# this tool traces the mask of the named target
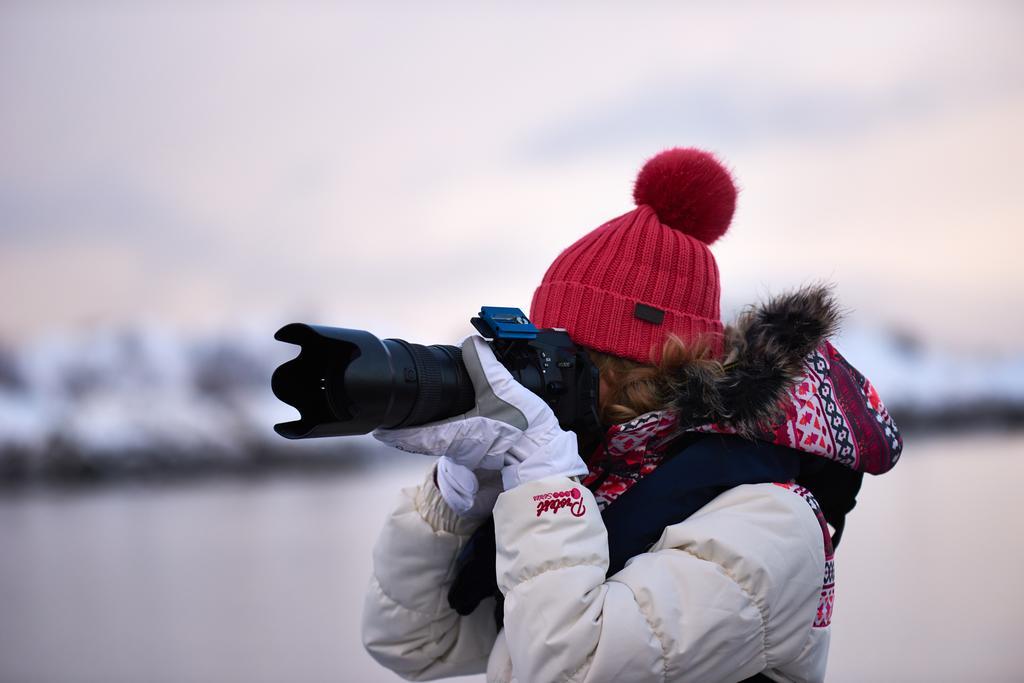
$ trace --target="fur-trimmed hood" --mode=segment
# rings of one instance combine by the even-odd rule
[[[827,458],[855,470],[878,474],[893,468],[902,451],[902,437],[872,384],[833,347],[828,338],[835,332],[842,315],[828,287],[812,285],[747,309],[726,332],[725,360],[687,363],[676,370],[672,382],[675,398],[672,407],[677,410],[684,428],[737,434],[752,439],[771,442]]]
[[[817,285],[774,297],[763,303],[748,307],[726,331],[724,360],[720,363],[689,363],[677,370],[673,382],[676,393],[674,404],[684,422],[695,425],[711,422],[729,427],[742,434],[753,434],[780,417],[780,405],[791,388],[804,374],[805,359],[837,330],[842,315],[829,287]]]

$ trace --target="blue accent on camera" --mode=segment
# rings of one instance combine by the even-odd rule
[[[484,337],[495,339],[533,339],[537,337],[539,331],[528,319],[521,309],[516,308],[483,306],[480,311],[479,317],[472,320],[475,327]]]

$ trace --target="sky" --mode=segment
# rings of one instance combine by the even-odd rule
[[[1019,46],[1024,9],[1017,3],[650,3],[365,3],[95,3],[4,2],[0,15],[0,338],[21,342],[82,327],[152,323],[185,330],[229,330],[242,323],[275,327],[295,319],[354,328],[425,342],[451,342],[469,332],[467,321],[483,304],[528,307],[533,290],[555,255],[583,234],[631,208],[631,184],[644,160],[670,146],[696,146],[714,151],[732,170],[742,191],[732,228],[713,248],[722,274],[724,313],[806,281],[832,281],[854,324],[899,329],[942,347],[997,353],[1024,350],[1021,162],[1024,157],[1024,53]]]

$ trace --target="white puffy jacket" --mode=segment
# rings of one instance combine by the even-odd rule
[[[377,661],[410,681],[486,672],[488,682],[544,683],[550,681],[739,681],[760,672],[777,681],[823,681],[831,628],[818,616],[824,581],[830,584],[820,523],[806,500],[787,488],[769,484],[743,485],[725,492],[684,521],[668,527],[650,551],[632,559],[621,571],[606,579],[609,560],[606,531],[592,493],[572,479],[553,477],[523,484],[501,495],[494,510],[498,585],[505,597],[503,631],[496,632],[492,599],[482,603],[472,615],[461,617],[448,606],[447,597],[457,555],[474,526],[453,514],[431,481],[402,491],[400,503],[388,519],[374,551],[374,572],[363,611],[364,646]]]

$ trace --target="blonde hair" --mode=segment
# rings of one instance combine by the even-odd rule
[[[601,373],[602,389],[599,398],[599,415],[603,424],[608,425],[621,423],[648,412],[669,408],[678,392],[680,370],[686,366],[698,365],[703,372],[720,373],[723,369],[722,362],[715,359],[708,344],[699,342],[688,345],[676,335],[671,334],[665,339],[660,360],[657,364],[644,364],[628,359],[592,350],[589,355]]]

